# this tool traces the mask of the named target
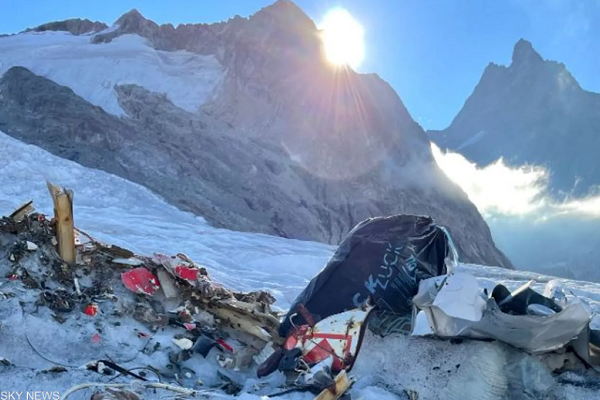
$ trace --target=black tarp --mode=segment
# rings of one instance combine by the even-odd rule
[[[358,224],[344,239],[328,263],[310,282],[293,303],[280,328],[280,334],[286,337],[291,326],[290,317],[295,314],[292,321],[296,326],[307,323],[297,309],[298,304],[303,304],[317,321],[338,313],[361,306],[370,296],[376,307],[375,320],[368,325],[379,333],[394,331],[409,331],[412,312],[412,299],[417,292],[421,280],[447,273],[445,259],[453,249],[451,242],[445,230],[435,224],[432,218],[424,216],[404,215],[370,218]]]

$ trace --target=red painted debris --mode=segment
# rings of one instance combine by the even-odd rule
[[[43,222],[45,219],[44,215],[40,214],[39,214],[37,219],[38,219],[39,222]]]
[[[100,343],[101,341],[101,336],[97,333],[96,332],[93,336],[92,334],[91,341],[94,343]]]
[[[20,279],[19,275],[15,274],[10,274],[12,275],[8,276],[8,280],[11,281],[17,280]]]
[[[290,331],[282,347],[286,350],[290,350],[297,346],[298,342],[307,334],[310,328],[308,325],[302,325],[295,328]]]
[[[146,338],[150,337],[150,335],[146,333],[139,331],[136,330],[137,336],[140,338]]]
[[[92,303],[90,304],[89,304],[85,307],[83,312],[87,315],[93,317],[95,317],[98,313],[99,309],[97,305]]]
[[[313,340],[323,339],[321,341],[317,342],[313,349],[307,352],[303,356],[303,360],[311,365],[316,364],[330,357],[333,357],[332,371],[341,371],[345,366],[346,361],[339,356],[335,351],[328,340],[328,339],[339,340],[338,335],[334,334],[324,334],[317,337],[315,335]],[[349,348],[353,336],[345,336],[344,338],[348,343],[347,347]],[[349,350],[346,356],[347,358],[349,355]]]
[[[174,268],[174,272],[177,276],[181,278],[189,281],[193,281],[197,280],[200,273],[200,269],[192,267],[182,266],[184,265],[179,265]]]
[[[226,342],[221,338],[219,338],[218,340],[217,338],[217,343],[224,349],[231,353],[234,353],[234,349]]]
[[[149,295],[153,295],[160,287],[158,279],[147,269],[143,267],[138,267],[121,274],[123,284],[130,290],[137,293],[141,293]]]
[[[297,305],[297,308],[302,317],[304,318],[308,325],[313,329],[316,324],[316,323],[313,316],[312,315],[304,305],[300,303],[300,304]]]
[[[184,327],[188,330],[192,330],[196,328],[196,324],[192,323],[184,323]]]

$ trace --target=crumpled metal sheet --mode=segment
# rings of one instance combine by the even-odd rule
[[[479,339],[495,339],[532,353],[551,351],[564,347],[579,334],[587,328],[592,316],[590,308],[576,297],[570,297],[561,311],[551,315],[542,316],[534,315],[514,315],[502,312],[494,299],[489,297],[473,275],[462,273],[456,273],[443,277],[432,278],[422,282],[418,293],[413,300],[415,306],[427,316],[430,332],[441,337],[465,337]],[[412,332],[428,332],[421,325]]]
[[[328,317],[318,322],[312,327],[305,325],[293,330],[286,340],[284,347],[287,351],[296,348],[302,349],[302,359],[310,365],[315,365],[329,358],[333,358],[332,371],[351,370],[360,349],[367,321],[374,307],[366,304],[364,307],[350,310]]]
[[[600,330],[587,326],[571,343],[576,354],[584,360],[588,365],[592,366],[595,370],[600,371]]]

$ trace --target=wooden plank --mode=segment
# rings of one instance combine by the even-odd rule
[[[19,222],[23,220],[27,214],[29,214],[34,211],[33,202],[34,201],[30,200],[19,207],[8,216],[15,222]]]
[[[74,263],[76,259],[75,244],[75,236],[73,216],[73,192],[59,187],[47,181],[47,186],[54,202],[54,213],[56,232],[60,256],[65,262]]]
[[[354,383],[352,379],[349,378],[345,370],[343,370],[335,377],[335,385],[329,388],[323,390],[314,400],[336,400],[343,396],[346,392],[352,385]]]

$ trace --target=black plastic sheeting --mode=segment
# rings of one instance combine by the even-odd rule
[[[317,322],[329,316],[359,307],[369,299],[376,305],[375,316],[369,321],[369,327],[377,333],[382,334],[394,332],[409,332],[412,314],[412,299],[417,292],[421,280],[448,273],[444,259],[451,253],[455,255],[451,240],[444,228],[437,226],[431,217],[408,215],[394,215],[396,216],[371,218],[359,223],[344,239],[326,266],[310,282],[293,303],[280,328],[280,335],[286,337],[292,325],[307,324],[297,308],[302,303],[312,315]]]

